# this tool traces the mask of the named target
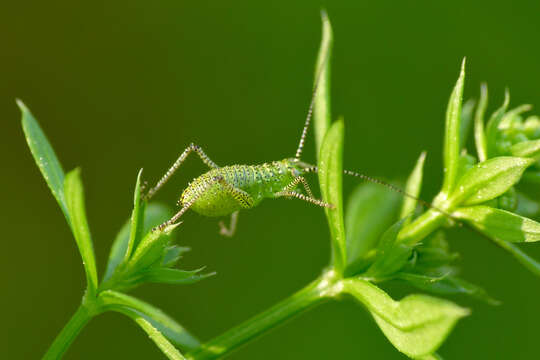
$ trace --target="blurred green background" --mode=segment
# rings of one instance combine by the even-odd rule
[[[261,3],[249,1],[53,1],[1,1],[0,8],[0,156],[2,160],[0,226],[3,235],[0,261],[2,319],[0,357],[6,359],[38,359],[77,307],[84,287],[83,268],[71,233],[31,157],[23,137],[14,97],[22,98],[38,118],[66,169],[81,165],[87,200],[87,207],[99,268],[102,272],[113,237],[130,214],[133,187],[138,169],[144,167],[146,180],[155,181],[190,142],[200,144],[217,164],[255,163],[293,156],[310,98],[314,62],[320,39],[320,7],[326,6],[334,28],[333,85],[333,115],[346,117],[345,167],[379,177],[398,178],[406,175],[423,149],[428,151],[423,198],[430,199],[441,182],[441,154],[445,107],[463,55],[467,57],[466,97],[477,97],[482,80],[490,83],[490,110],[501,103],[505,86],[511,88],[512,106],[525,102],[539,105],[540,63],[540,3],[536,1],[327,1],[274,1]],[[191,286],[148,285],[136,290],[135,294],[165,310],[204,341],[278,302],[316,277],[329,259],[328,232],[322,210],[299,201],[266,201],[256,209],[240,214],[238,234],[230,240],[218,236],[217,220],[188,213],[179,233],[180,244],[192,247],[183,262],[184,269],[205,266],[219,275]],[[445,358],[530,359],[539,356],[538,340],[540,281],[492,244],[463,228],[451,233],[451,246],[463,254],[461,261],[464,278],[481,285],[504,304],[496,308],[460,297],[453,300],[473,309],[473,315],[460,322],[440,351]],[[230,359],[402,359],[363,309],[351,300],[327,304],[304,314],[232,355]],[[68,351],[67,359],[163,358],[141,330],[121,315],[108,313],[93,320]],[[194,156],[156,198],[173,206],[185,184],[206,169]],[[540,244],[525,246],[529,253],[540,259]],[[310,138],[305,160],[314,160],[313,142]],[[346,192],[351,190],[356,180],[346,179]],[[402,287],[390,293],[401,297]]]

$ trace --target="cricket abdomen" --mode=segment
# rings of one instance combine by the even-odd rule
[[[204,216],[224,216],[239,210],[256,206],[265,198],[275,197],[276,193],[280,191],[292,181],[293,177],[284,160],[260,165],[233,165],[211,170],[193,180],[183,192],[179,202],[183,205],[196,198],[195,202],[191,205],[191,209]],[[223,184],[214,179],[221,178],[228,184],[243,191],[250,202],[239,201]]]

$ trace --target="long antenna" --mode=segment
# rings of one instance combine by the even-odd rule
[[[327,62],[329,58],[330,52],[330,46],[326,46],[324,57],[320,65],[319,69],[317,70],[317,74],[308,111],[305,123],[296,153],[295,160],[299,161],[303,150],[305,140],[310,123],[312,116],[316,97],[319,84]],[[323,21],[326,21],[326,13],[322,11]]]
[[[385,181],[366,175],[348,170],[343,170],[344,174],[356,177],[369,182],[384,186],[404,196],[412,199],[416,201],[426,207],[431,208],[437,211],[451,219],[457,221],[455,222],[461,223],[454,216],[443,210],[435,206],[431,203],[411,194],[408,193],[402,189]],[[309,173],[318,173],[318,166],[313,166],[304,169],[304,172]]]
[[[384,186],[394,191],[403,195],[403,196],[408,197],[416,201],[429,208],[432,208],[448,216],[454,220],[454,217],[440,209],[439,209],[429,202],[422,199],[416,196],[410,194],[398,187],[382,180],[366,175],[348,170],[343,170],[344,174],[356,177],[361,179],[367,181]]]

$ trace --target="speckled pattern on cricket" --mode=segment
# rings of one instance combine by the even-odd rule
[[[182,205],[189,203],[192,199],[196,199],[190,208],[198,213],[207,216],[224,216],[238,210],[251,208],[259,204],[263,198],[273,198],[297,177],[303,174],[305,164],[289,159],[258,165],[231,165],[213,169],[194,179],[183,192],[179,200]],[[214,180],[220,178],[227,184]]]

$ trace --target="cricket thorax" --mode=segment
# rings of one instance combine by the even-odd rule
[[[227,215],[235,211],[256,206],[263,198],[272,198],[293,180],[299,170],[291,166],[289,160],[285,160],[257,165],[234,165],[213,169],[193,180],[183,192],[179,202],[183,205],[196,198],[191,208],[202,215],[209,216],[222,216]],[[234,193],[230,191],[230,186],[242,192]],[[245,202],[243,196],[252,202]],[[222,181],[215,180],[222,179]]]

